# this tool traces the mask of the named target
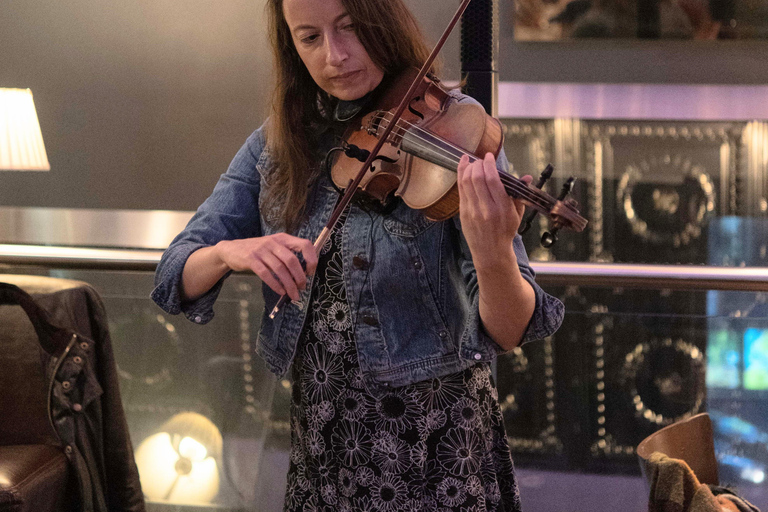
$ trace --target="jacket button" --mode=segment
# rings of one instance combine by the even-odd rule
[[[447,331],[445,330],[443,330],[439,332],[439,334],[440,338],[444,339],[448,338],[449,335]]]
[[[200,323],[202,322],[202,317],[198,315],[194,317],[194,322],[199,324]]]
[[[362,319],[364,323],[370,326],[374,326],[375,327],[379,325],[379,322],[376,317],[375,317],[371,315],[363,315]]]
[[[82,411],[82,405],[78,403],[75,403],[73,406],[73,410],[76,412],[78,412]]]
[[[417,258],[414,258],[413,265],[416,270],[420,270],[422,268],[423,264],[421,260]]]
[[[479,353],[475,353],[474,355],[474,359],[476,360],[480,360],[482,357],[483,356]]]
[[[368,270],[369,266],[369,262],[363,257],[358,255],[357,255],[352,258],[353,265],[354,267],[360,270]]]
[[[62,387],[65,391],[70,389],[71,387],[71,383],[68,381],[63,381],[61,384]]]

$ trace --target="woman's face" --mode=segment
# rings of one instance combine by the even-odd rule
[[[356,34],[352,20],[339,0],[283,0],[283,12],[296,48],[300,57],[317,85],[327,93],[341,100],[354,100],[360,98],[378,86],[383,77],[383,71],[374,64]]]

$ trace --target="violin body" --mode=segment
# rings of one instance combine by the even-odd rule
[[[459,209],[456,168],[458,162],[433,145],[435,140],[448,141],[453,145],[480,157],[489,151],[497,157],[503,145],[503,132],[498,120],[487,115],[480,105],[473,103],[461,103],[426,77],[403,115],[400,122],[420,129],[418,137],[408,130],[397,130],[390,136],[391,142],[385,143],[360,184],[361,190],[383,203],[395,196],[401,197],[410,208],[421,210],[431,220],[445,220],[455,215]],[[389,102],[385,96],[380,109],[366,114],[354,120],[345,137],[348,143],[369,150],[375,145],[386,119],[383,115]],[[341,188],[345,187],[359,170],[360,162],[340,153],[334,162],[331,173],[334,183]],[[399,78],[409,84],[415,75],[415,71]],[[396,82],[392,89],[394,97],[403,96]],[[425,133],[432,135],[437,139],[422,140]]]

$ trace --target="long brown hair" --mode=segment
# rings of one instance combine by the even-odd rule
[[[283,11],[283,0],[269,0],[267,4],[270,36],[274,54],[275,84],[272,101],[272,116],[267,126],[268,148],[274,169],[269,174],[266,196],[260,208],[269,222],[290,232],[296,229],[304,214],[309,190],[318,175],[315,132],[310,127],[324,121],[324,113],[333,111],[335,100],[317,86],[296,51]],[[421,67],[429,55],[429,50],[417,22],[402,0],[340,0],[352,20],[358,37],[373,62],[388,76],[394,75],[409,67]]]

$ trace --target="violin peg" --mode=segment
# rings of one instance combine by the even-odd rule
[[[541,245],[546,248],[550,248],[556,243],[558,239],[556,235],[557,229],[552,230],[544,233],[541,238]]]
[[[551,177],[554,171],[554,167],[550,164],[547,165],[540,175],[539,180],[536,185],[536,188],[541,189]]]
[[[569,177],[567,181],[563,185],[560,195],[557,199],[561,201],[565,199],[572,190],[575,181],[575,177]]]
[[[529,210],[526,214],[521,223],[518,229],[518,234],[522,235],[528,231],[531,227],[534,220],[538,213],[536,210]]]

